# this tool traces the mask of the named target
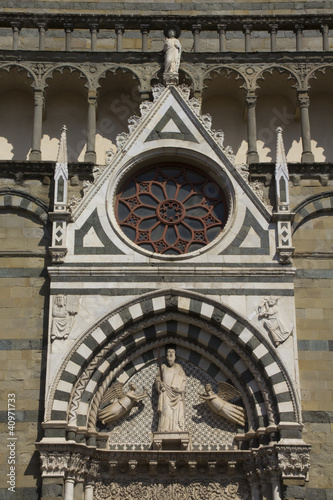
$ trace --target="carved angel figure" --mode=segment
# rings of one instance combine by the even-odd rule
[[[102,423],[103,425],[113,423],[122,417],[128,414],[136,402],[137,402],[148,396],[146,390],[139,394],[135,394],[136,387],[134,383],[129,383],[129,390],[126,394],[123,390],[123,383],[117,382],[109,389],[108,389],[101,400],[101,405],[110,402],[107,406],[100,410],[98,414],[98,418]]]
[[[258,318],[259,320],[263,319],[263,323],[265,327],[268,331],[275,345],[277,346],[287,340],[291,333],[292,333],[292,329],[288,331],[281,319],[279,313],[278,298],[270,297],[265,299],[258,305]]]
[[[240,393],[231,385],[225,382],[218,382],[218,395],[213,392],[211,384],[206,384],[205,389],[206,393],[199,394],[199,396],[207,405],[211,411],[235,424],[239,425],[243,427],[245,424],[245,412],[243,408],[229,402],[230,400],[240,396]]]

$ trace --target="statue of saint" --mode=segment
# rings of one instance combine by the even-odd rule
[[[161,365],[155,381],[156,387],[159,394],[158,407],[159,419],[158,432],[183,432],[185,427],[184,416],[185,412],[184,407],[185,388],[187,378],[183,369],[179,364],[175,362],[175,349],[168,347],[166,357],[166,364]]]
[[[163,51],[165,52],[164,73],[178,73],[179,69],[181,53],[181,45],[179,41],[176,37],[176,30],[171,27],[168,31],[168,36],[165,40]]]
[[[218,382],[218,395],[213,392],[211,384],[206,384],[205,389],[205,393],[198,395],[204,401],[205,401],[210,410],[216,414],[237,425],[244,426],[245,424],[245,413],[244,408],[229,402],[230,400],[240,396],[240,393],[231,385],[225,382]]]
[[[107,406],[99,411],[98,418],[102,423],[103,425],[108,424],[112,424],[129,413],[135,403],[148,396],[147,392],[145,391],[139,394],[135,394],[136,387],[134,383],[130,383],[128,392],[124,394],[123,388],[123,384],[117,381],[104,395],[101,401],[101,405],[107,402],[110,402]]]
[[[73,317],[77,312],[67,310],[67,303],[65,295],[57,295],[54,300],[52,311],[51,337],[51,341],[58,339],[66,340],[70,333],[72,326],[73,321]]]

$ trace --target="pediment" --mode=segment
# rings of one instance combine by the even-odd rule
[[[134,158],[146,157],[155,151],[162,159],[166,152],[178,154],[190,151],[193,158],[196,154],[204,168],[205,159],[213,160],[250,200],[250,204],[254,204],[268,222],[272,216],[259,193],[253,190],[247,181],[247,174],[245,165],[236,165],[234,156],[231,148],[224,145],[224,133],[219,130],[212,130],[212,124],[210,115],[200,115],[200,102],[196,98],[189,99],[190,89],[185,86],[176,87],[172,86],[166,87],[158,86],[153,89],[154,102],[144,101],[140,106],[141,116],[133,116],[129,118],[129,133],[122,133],[117,138],[117,152],[108,154],[105,168],[100,168],[100,174],[83,200],[73,212],[73,216],[75,220],[82,210],[108,180],[112,172],[123,171]]]

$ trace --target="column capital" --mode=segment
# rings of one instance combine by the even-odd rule
[[[19,32],[21,30],[22,24],[20,21],[12,21],[10,24],[13,31],[15,32]]]
[[[141,34],[148,34],[150,31],[150,24],[148,23],[141,23],[140,26],[140,30]]]
[[[64,31],[67,32],[73,32],[74,28],[72,23],[70,22],[65,22],[63,26],[64,26]]]
[[[90,104],[95,104],[97,100],[98,96],[98,94],[97,90],[92,89],[88,91],[88,96],[87,96],[89,105]]]
[[[303,31],[304,27],[304,25],[300,24],[295,24],[294,28],[294,32],[297,33],[299,33]]]
[[[328,34],[329,30],[329,25],[327,24],[321,24],[320,26],[320,30],[322,34]]]
[[[37,26],[38,30],[41,31],[47,31],[48,29],[48,27],[47,22],[42,21],[38,21]]]
[[[221,23],[223,24],[218,24],[217,27],[217,31],[220,35],[220,33],[225,33],[227,28],[227,24],[225,23]]]
[[[99,30],[99,24],[95,22],[90,22],[89,24],[89,28],[90,32],[96,31],[98,34]]]
[[[310,100],[309,95],[307,91],[298,91],[297,93],[298,101],[300,108],[304,108],[304,107],[308,108],[310,104]]]
[[[243,33],[246,34],[251,34],[252,30],[252,26],[253,27],[251,23],[245,23],[243,26]]]
[[[248,93],[247,94],[245,98],[246,102],[246,103],[248,107],[255,107],[257,100],[257,96],[252,91]]]
[[[192,33],[195,34],[199,34],[201,32],[201,28],[202,28],[201,24],[193,24],[192,27]]]
[[[279,27],[278,23],[270,23],[269,26],[269,33],[277,33]]]
[[[115,25],[115,33],[117,34],[121,34],[119,33],[123,34],[125,30],[124,25],[119,23]]]

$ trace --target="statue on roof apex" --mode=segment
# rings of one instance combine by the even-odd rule
[[[163,50],[165,53],[164,67],[164,71],[163,78],[166,85],[177,84],[179,80],[178,77],[181,53],[181,45],[178,39],[180,33],[180,29],[176,26],[170,26],[164,30],[165,38],[166,36]]]

